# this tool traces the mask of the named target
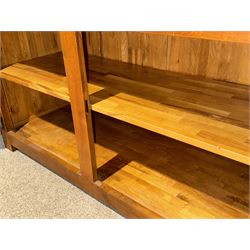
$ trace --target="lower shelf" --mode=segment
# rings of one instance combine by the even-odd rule
[[[249,216],[249,171],[248,166],[213,154],[140,128],[107,117],[99,114],[95,114],[96,140],[95,146],[99,180],[106,185],[162,217],[169,218],[245,218]],[[79,171],[78,157],[70,110],[65,108],[42,117],[33,119],[13,135],[27,141],[28,143],[47,151],[51,154],[66,161],[74,173]]]
[[[34,118],[21,128],[13,135],[13,132],[9,132],[18,139],[23,141],[25,143],[44,150],[50,154],[54,155],[54,157],[63,160],[68,169],[72,172],[76,173],[80,172],[79,160],[74,132],[73,124],[72,119],[71,112],[69,107],[66,107],[59,110],[43,116]]]

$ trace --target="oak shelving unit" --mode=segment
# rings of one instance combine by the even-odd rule
[[[68,102],[64,107],[45,115],[33,118],[16,131],[6,131],[8,143],[46,166],[101,201],[117,210],[126,217],[175,218],[248,218],[249,211],[249,86],[159,70],[130,64],[88,55],[85,63],[81,33],[77,32],[61,33],[62,52],[52,54],[13,64],[1,70],[0,77],[4,79]],[[92,131],[92,121],[96,137],[94,142]],[[2,109],[3,119],[7,111]]]

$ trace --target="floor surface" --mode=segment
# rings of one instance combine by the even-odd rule
[[[83,218],[96,219],[94,218],[103,219],[108,218],[117,219],[122,217],[110,209],[69,183],[31,159],[18,151],[12,152],[4,148],[1,136],[0,137],[0,218],[68,218],[77,219]]]

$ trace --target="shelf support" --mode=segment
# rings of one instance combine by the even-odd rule
[[[4,90],[4,80],[0,79],[0,136],[2,135],[3,140],[5,147],[12,151],[15,151],[15,149],[11,144],[7,135],[7,132],[13,130],[14,130],[14,125],[10,114],[11,114],[9,106],[7,101],[6,94]]]
[[[94,146],[92,123],[90,106],[88,94],[87,81],[86,69],[82,36],[81,32],[60,32],[60,38],[67,80],[68,80],[70,100],[72,112],[74,126],[79,156],[80,164],[81,175],[85,178],[92,182],[96,180],[96,166]]]

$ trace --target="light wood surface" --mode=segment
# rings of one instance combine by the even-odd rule
[[[97,140],[96,147],[96,155],[100,165],[98,173],[103,182],[125,195],[166,218],[231,218],[240,217],[247,218],[249,210],[249,185],[248,166],[208,153],[204,151],[147,131],[140,128],[123,123],[114,120],[110,121],[107,117],[97,116],[96,121],[96,136]],[[109,155],[104,151],[109,150]]]
[[[148,210],[148,214],[144,212],[143,217],[184,218],[244,218],[248,217],[249,201],[249,184],[248,167],[243,164],[224,158],[167,138],[131,125],[123,123],[101,115],[96,114],[95,119],[97,140],[95,146],[99,183],[97,182],[98,187],[109,193],[116,192],[119,197],[124,197],[123,202],[127,199],[128,204],[131,200],[137,204],[133,211],[140,213],[140,206]],[[65,163],[61,165],[61,171],[66,164],[71,173],[77,173],[79,169],[76,144],[71,117],[70,108],[65,108],[40,118],[35,118],[17,132],[11,132],[11,137],[20,142],[26,139],[25,145],[41,152],[46,151],[56,159],[60,159]],[[143,137],[143,148],[140,142]]]
[[[248,86],[191,77],[132,65],[95,57],[89,57],[90,81],[92,83],[105,89],[90,96],[93,110],[112,117],[167,136],[212,152],[244,163],[249,164],[249,90]]]
[[[37,34],[29,40],[27,35],[18,35],[12,47],[21,54],[11,54],[6,41],[12,42],[10,36],[4,43],[5,56],[12,59],[3,63],[5,68],[1,71],[4,93],[4,110],[4,134],[8,145],[23,152],[79,187],[97,199],[114,208],[124,215],[131,218],[249,218],[249,165],[249,118],[249,75],[246,69],[249,65],[249,44],[223,42],[164,35],[153,35],[137,32],[111,33],[92,33],[87,38],[89,52],[104,57],[110,57],[132,63],[126,64],[87,55],[88,78],[86,74],[82,40],[80,32],[67,32],[61,34],[61,40],[67,77],[66,81],[62,55],[58,53],[47,56],[42,55],[59,51],[60,46],[57,36]],[[167,72],[166,69],[179,72],[208,76],[226,81],[218,81]],[[91,124],[91,109],[96,111],[94,118],[96,141],[94,145]],[[52,111],[70,102],[70,106],[56,111]],[[165,71],[145,67],[163,68]],[[161,55],[168,53],[167,59]],[[46,45],[46,37],[50,44]],[[43,56],[31,60],[35,56]],[[242,84],[227,82],[234,81]],[[28,120],[27,124],[20,126]],[[35,40],[36,46],[32,45]]]
[[[143,32],[87,32],[87,37],[88,53],[92,55],[99,56],[106,58],[148,67],[193,75],[198,75],[206,77],[250,85],[250,76],[249,72],[250,66],[250,44],[239,43],[223,41],[215,41],[200,39],[194,39],[189,37],[171,36],[160,34],[156,35]]]
[[[249,164],[249,87],[243,85],[194,77],[137,66],[97,57],[89,56],[89,94],[91,95],[92,109],[96,111],[170,137],[244,163]],[[46,81],[44,85],[40,84],[44,78],[39,74],[33,74],[34,70],[27,72],[28,77],[24,77],[23,82],[27,84],[27,78],[32,74],[33,80],[30,86],[37,90],[41,90],[40,86],[44,86],[42,92],[63,97],[69,101],[69,93],[65,94],[68,89],[64,71],[62,55],[59,53],[31,60],[27,63],[36,69],[44,69],[44,74],[53,74],[53,77]],[[59,82],[64,84],[64,94],[58,90]],[[54,77],[61,79],[54,88]],[[1,77],[6,77],[5,73],[6,67],[1,73]],[[23,74],[15,78],[17,84]]]
[[[34,117],[26,124],[18,130],[15,136],[16,137],[20,138],[28,144],[33,145],[33,146],[44,150],[55,157],[60,159],[66,163],[62,167],[66,165],[68,170],[74,173],[80,173],[79,155],[77,151],[76,140],[74,132],[74,127],[72,121],[71,111],[69,107],[67,107],[43,116],[41,117]]]
[[[117,211],[122,215],[128,218],[161,218],[161,216],[143,206],[129,198],[125,196],[108,186],[103,183],[98,182],[94,183],[89,181],[86,179],[83,180],[79,174],[72,171],[71,167],[67,161],[63,161],[61,157],[49,152],[49,151],[29,141],[25,137],[11,131],[7,133],[8,140],[12,142],[10,143],[17,148],[22,152],[43,165],[63,178],[68,181],[75,185],[96,199],[111,207]]]
[[[60,43],[58,39],[57,32],[0,32],[0,43],[1,51],[0,68],[4,68],[10,65],[34,58],[46,55],[60,51]],[[14,128],[17,128],[26,123],[32,115],[41,115],[57,109],[65,105],[63,101],[44,94],[40,92],[34,91],[6,80],[1,83],[6,96],[6,100],[5,104],[8,108]]]
[[[66,78],[63,60],[62,53],[60,52],[40,57],[14,64],[1,70],[0,73],[0,77],[4,79],[34,90],[47,94],[51,96],[56,97],[69,102],[70,101],[68,85],[68,82]],[[101,89],[96,86],[90,86],[89,93],[91,94]]]
[[[92,127],[92,122],[91,113],[88,95],[87,78],[85,64],[85,60],[83,46],[83,42],[81,32],[60,32],[60,39],[61,43],[64,62],[69,89],[70,101],[77,144],[79,159],[81,175],[87,179],[92,182],[96,180],[96,165],[94,153],[94,143]]]
[[[162,35],[182,37],[188,37],[200,39],[214,40],[231,42],[244,43],[250,44],[250,32],[246,31],[229,31],[231,32],[225,31],[177,31],[173,31],[171,32],[145,32],[143,33],[148,33],[154,35]]]
[[[14,126],[12,118],[10,113],[11,113],[7,104],[6,94],[4,91],[2,81],[0,78],[0,128],[0,135],[2,136],[5,147],[12,151],[14,151],[14,149],[8,139],[7,135],[7,131],[14,129]]]
[[[20,62],[20,61],[29,60],[33,58],[39,57],[58,52],[60,51],[60,43],[58,35],[58,32],[0,32],[1,57],[1,68]]]

